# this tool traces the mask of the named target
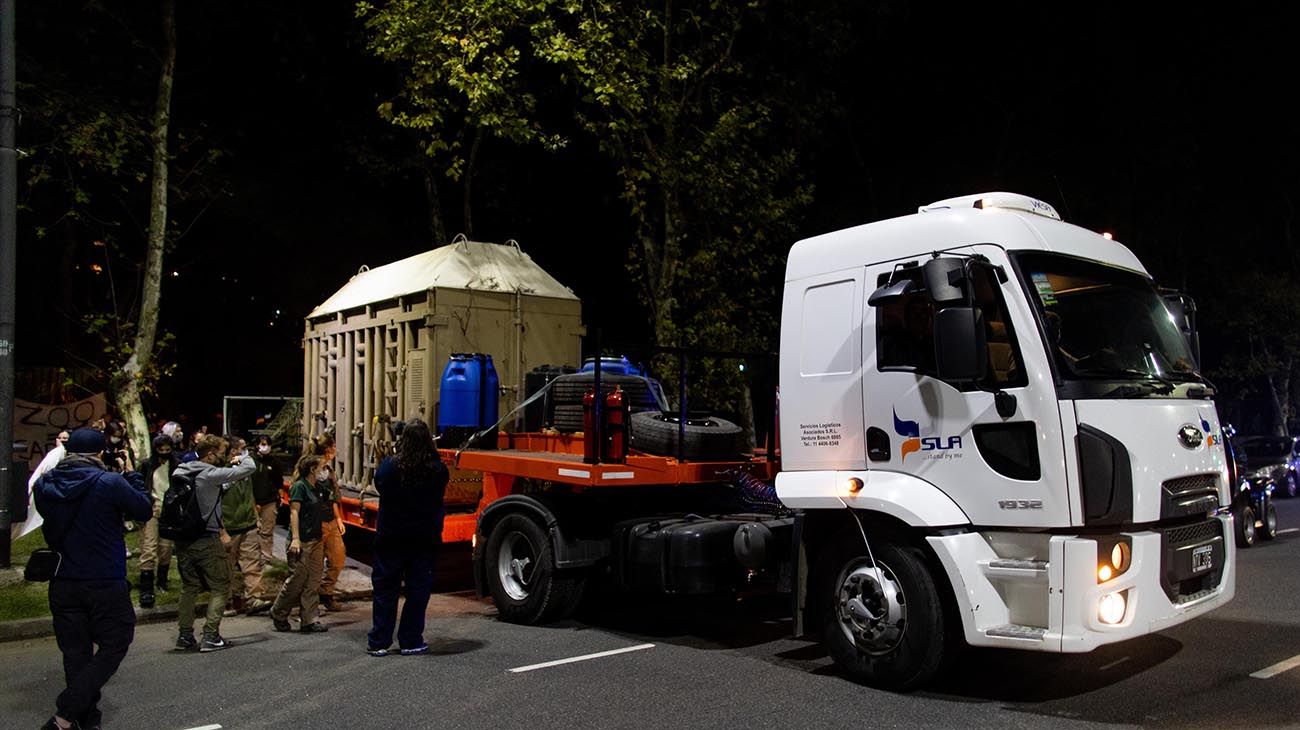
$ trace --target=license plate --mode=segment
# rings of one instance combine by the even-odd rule
[[[1213,566],[1213,545],[1204,545],[1193,549],[1192,554],[1192,572],[1195,573],[1210,570]]]

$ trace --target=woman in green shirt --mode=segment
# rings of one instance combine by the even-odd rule
[[[322,540],[322,507],[328,499],[329,468],[319,456],[305,456],[298,462],[295,472],[295,481],[290,490],[290,542],[287,553],[290,573],[274,602],[270,614],[276,631],[290,631],[289,614],[294,605],[300,606],[301,633],[314,633],[327,631],[328,627],[316,620],[319,600],[319,591],[324,565],[324,548]]]

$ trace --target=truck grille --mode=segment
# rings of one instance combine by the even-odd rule
[[[1223,523],[1216,519],[1210,519],[1201,522],[1156,530],[1162,537],[1161,584],[1171,602],[1177,605],[1202,597],[1218,587],[1222,575],[1226,553],[1223,531]],[[1203,560],[1207,547],[1210,554],[1210,567],[1198,569],[1198,560]]]
[[[1168,480],[1162,483],[1161,519],[1171,519],[1193,515],[1205,514],[1218,508],[1220,474],[1199,474]]]

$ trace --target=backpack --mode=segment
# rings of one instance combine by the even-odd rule
[[[211,515],[204,516],[199,506],[197,491],[192,471],[182,474],[179,470],[170,475],[170,484],[163,497],[158,520],[159,536],[164,539],[185,542],[193,541],[207,533],[207,522]],[[213,508],[213,513],[221,502],[219,497]]]

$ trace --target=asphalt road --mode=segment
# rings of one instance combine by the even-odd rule
[[[139,626],[134,645],[101,702],[108,727],[183,730],[202,727],[243,728],[543,728],[1088,727],[1300,727],[1300,667],[1263,680],[1249,675],[1300,654],[1300,536],[1300,529],[1240,553],[1236,600],[1211,615],[1162,633],[1076,657],[982,650],[967,652],[947,676],[925,691],[900,696],[865,688],[844,679],[815,643],[788,638],[789,626],[778,602],[758,601],[727,611],[677,603],[642,605],[618,598],[578,620],[547,627],[522,627],[497,622],[492,608],[468,593],[467,553],[447,554],[442,570],[444,590],[431,601],[427,635],[434,652],[428,656],[371,658],[364,651],[370,604],[358,602],[324,618],[333,630],[323,635],[275,634],[266,618],[227,618],[222,632],[237,645],[226,651],[202,655],[171,652],[176,630],[171,623]],[[0,728],[36,728],[47,718],[63,682],[54,639],[0,645]],[[1300,500],[1278,500],[1281,527],[1300,528]],[[621,648],[634,651],[519,672],[512,669]]]

